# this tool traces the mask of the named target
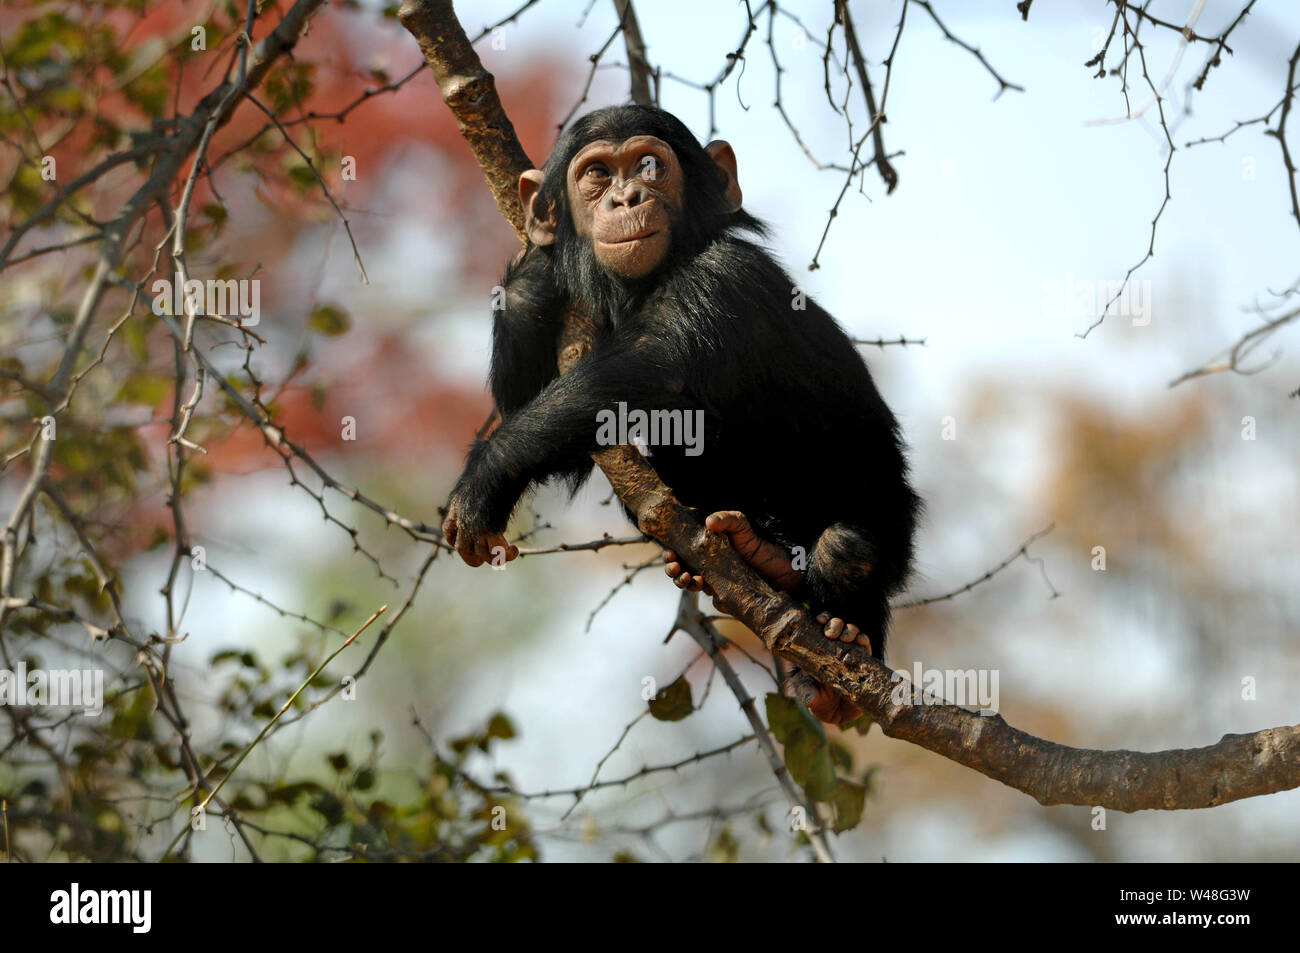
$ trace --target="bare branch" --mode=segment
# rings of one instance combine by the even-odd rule
[[[952,34],[936,14],[929,0],[913,0],[927,12],[943,34],[946,39],[965,50],[976,58],[999,84],[999,89],[993,99],[999,98],[1007,89],[1024,92],[1024,87],[1006,80],[997,72],[984,56],[978,47],[974,47]],[[1027,18],[1028,9],[1027,4],[1021,12]]]
[[[816,822],[817,829],[809,831],[809,840],[817,860],[823,863],[833,862],[827,835],[814,802],[804,800],[776,748],[776,743],[755,707],[753,698],[721,651],[726,643],[698,609],[698,593],[684,591],[681,596],[675,626],[690,635],[709,656],[735,696],[759,743],[760,748],[792,808],[800,808],[809,819]]]
[[[878,110],[866,66],[866,61],[858,42],[856,33],[846,0],[837,0],[837,15],[842,21],[852,61],[865,97],[870,121],[874,153],[872,159],[886,186],[886,194],[892,193],[898,184],[898,173],[888,161],[884,144],[882,127],[886,119],[883,110]],[[908,0],[904,0],[897,29],[894,50],[903,31],[906,15]],[[892,61],[893,53],[891,49],[890,59],[886,61],[886,88],[882,97],[882,104],[888,92],[887,86],[890,76],[889,66]]]
[[[657,100],[652,94],[650,81],[654,71],[649,62],[632,0],[614,0],[614,5],[618,14],[629,62],[628,66],[631,84],[630,93],[632,102],[647,105],[653,105]]]
[[[1172,388],[1186,381],[1216,373],[1229,371],[1245,375],[1253,374],[1265,369],[1271,361],[1257,367],[1245,368],[1241,364],[1278,329],[1300,317],[1300,308],[1295,308],[1275,318],[1268,320],[1260,326],[1246,333],[1226,352],[1223,360],[1212,361],[1184,373],[1170,382],[1168,386]]]
[[[913,608],[950,600],[971,590],[990,579],[1022,557],[1029,559],[1028,549],[1030,545],[1052,532],[1054,523],[1026,539],[1017,550],[997,565],[972,581],[958,588],[937,596],[928,597],[897,604],[894,608]],[[1056,598],[1061,594],[1047,581],[1052,594],[1050,598]]]

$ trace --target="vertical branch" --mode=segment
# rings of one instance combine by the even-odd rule
[[[189,209],[200,172],[205,163],[207,147],[213,135],[236,100],[245,90],[248,51],[251,44],[251,32],[257,9],[256,0],[248,0],[246,16],[243,28],[235,39],[239,48],[235,79],[219,103],[208,115],[195,150],[193,162],[178,204],[171,252],[176,280],[180,286],[185,312],[185,332],[184,351],[192,350],[194,329],[197,318],[197,306],[184,291],[188,276],[184,252]]]
[[[656,100],[652,94],[650,80],[654,72],[648,61],[645,46],[632,0],[614,0],[614,5],[618,15],[628,57],[631,86],[630,93],[632,102],[643,105],[652,105]]]
[[[1276,130],[1266,130],[1266,134],[1274,137],[1278,140],[1287,174],[1293,216],[1300,225],[1300,197],[1297,193],[1297,169],[1290,152],[1286,137],[1286,127],[1295,93],[1297,64],[1300,60],[1300,44],[1289,60],[1289,67],[1279,123]]]
[[[814,802],[804,800],[777,750],[775,741],[755,706],[754,701],[739,676],[721,650],[726,643],[698,609],[698,593],[684,591],[681,596],[675,626],[690,635],[705,652],[736,698],[744,715],[750,723],[758,743],[792,809],[800,807],[815,827],[807,833],[815,856],[819,863],[833,863],[824,822]]]
[[[484,68],[456,16],[450,0],[404,0],[398,12],[398,20],[416,38],[426,61],[431,68],[444,101],[457,121],[459,131],[470,147],[486,179],[499,210],[522,241],[524,237],[524,218],[517,192],[518,176],[533,166],[520,144],[496,91],[494,76]]]
[[[886,120],[883,111],[884,97],[881,103],[882,109],[878,111],[873,89],[867,72],[865,59],[860,46],[846,0],[837,0],[837,13],[842,19],[847,45],[865,97],[871,122],[874,154],[872,158],[886,186],[887,194],[892,193],[898,183],[898,173],[888,160],[883,141],[883,125]],[[904,0],[896,38],[901,35],[908,0]],[[890,75],[887,63],[886,84]]]

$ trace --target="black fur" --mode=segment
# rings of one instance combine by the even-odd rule
[[[761,535],[790,549],[802,547],[808,561],[804,592],[815,611],[827,610],[867,632],[877,657],[883,657],[890,594],[900,589],[909,570],[919,501],[910,486],[897,422],[877,391],[860,354],[829,314],[812,301],[794,310],[794,283],[766,251],[736,233],[763,233],[763,226],[746,212],[728,212],[722,194],[723,177],[693,135],[672,115],[649,107],[627,106],[596,111],[575,123],[550,156],[538,200],[539,216],[554,206],[559,227],[555,246],[530,248],[507,270],[505,307],[495,314],[491,385],[504,422],[489,439],[474,446],[456,492],[466,522],[483,530],[502,531],[520,495],[535,483],[559,476],[579,480],[590,471],[599,411],[624,401],[630,409],[704,410],[704,453],[689,457],[682,446],[654,446],[650,462],[680,500],[702,514],[730,508],[744,512]],[[655,135],[672,146],[686,174],[686,193],[668,259],[650,277],[632,283],[606,274],[596,263],[591,248],[574,235],[565,186],[567,164],[578,150],[595,139],[620,140],[636,134]],[[609,320],[592,351],[562,377],[555,370],[556,346],[565,301],[579,298]]]

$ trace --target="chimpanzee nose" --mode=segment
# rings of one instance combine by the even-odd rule
[[[612,197],[614,204],[631,208],[640,204],[645,199],[642,190],[637,183],[628,181],[624,183],[615,190]]]

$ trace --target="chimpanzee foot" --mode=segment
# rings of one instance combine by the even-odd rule
[[[816,718],[825,723],[840,725],[853,721],[862,716],[863,711],[845,698],[816,680],[801,670],[791,667],[783,685],[783,695],[802,702]]]
[[[832,616],[827,611],[817,615],[817,621],[824,625],[824,634],[828,639],[857,644],[866,647],[870,653],[872,648],[869,636],[853,624],[846,624],[842,619]]]
[[[725,533],[734,549],[762,578],[779,591],[793,591],[803,583],[803,573],[793,568],[791,556],[784,548],[757,535],[744,514],[738,511],[720,511],[709,515],[705,521],[706,528],[714,532]],[[784,685],[784,694],[804,703],[815,717],[824,722],[838,725],[856,720],[863,714],[862,710],[799,669],[790,666]],[[679,589],[714,595],[701,575],[690,573],[672,550],[664,550],[665,572]],[[818,618],[828,639],[858,644],[871,649],[870,638],[856,626],[823,612]]]
[[[793,568],[790,554],[780,546],[762,538],[755,533],[744,514],[738,511],[718,511],[705,518],[705,527],[711,531],[726,534],[733,548],[762,578],[779,591],[794,591],[803,581],[803,573]],[[701,591],[709,595],[713,594],[700,575],[689,573],[672,550],[664,550],[665,572],[679,588],[691,591]]]

